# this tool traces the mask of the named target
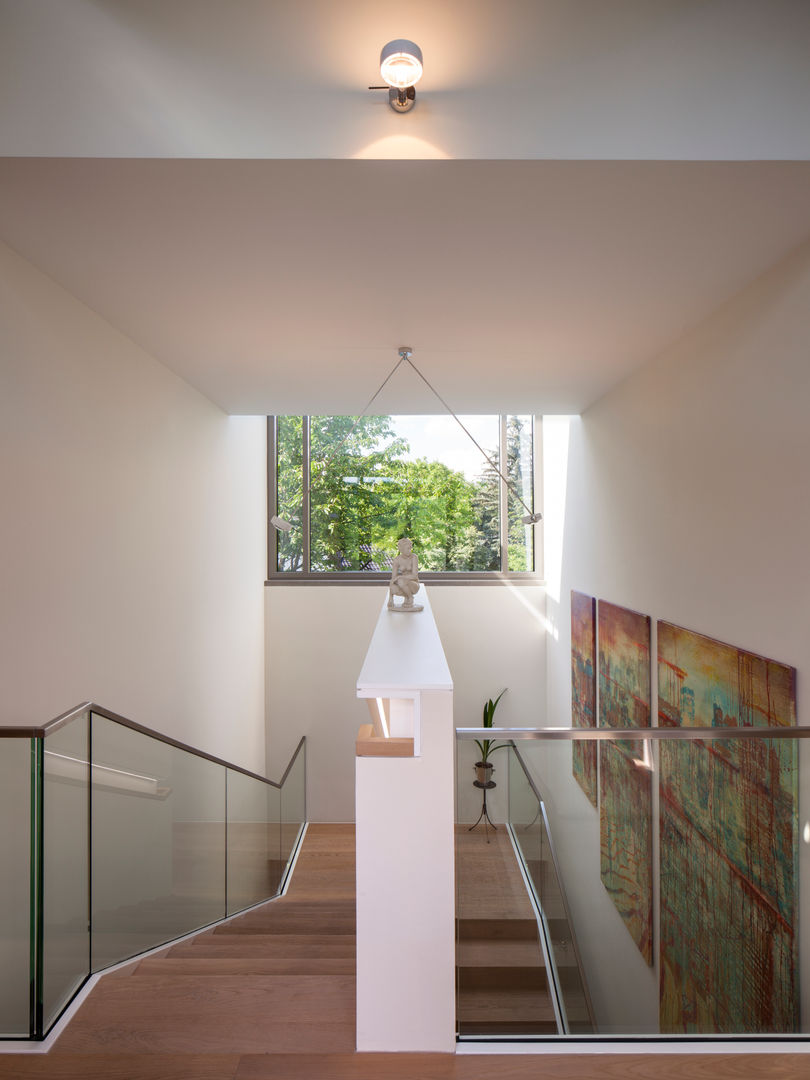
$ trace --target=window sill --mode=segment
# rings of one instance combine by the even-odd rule
[[[424,585],[451,586],[521,586],[544,587],[546,580],[536,573],[466,572],[452,573],[420,572],[419,579]],[[351,572],[341,573],[316,573],[290,572],[273,575],[265,581],[265,586],[377,586],[387,585],[390,580],[390,574]]]

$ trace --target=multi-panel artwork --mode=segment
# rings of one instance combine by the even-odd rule
[[[660,921],[659,1024],[661,1033],[790,1033],[800,1031],[798,932],[798,743],[793,739],[734,738],[660,742]],[[662,727],[787,727],[796,725],[796,669],[665,622],[658,622],[658,724]],[[599,744],[598,764],[590,743],[573,743],[573,774],[592,803],[600,809],[601,879],[644,958],[652,964],[652,758],[648,743],[625,741]],[[598,700],[593,692],[595,599],[572,591],[572,726],[605,726],[615,728],[647,727],[650,723],[650,618],[599,600],[597,618]]]
[[[652,792],[649,748],[641,741],[601,742],[599,759],[601,879],[627,928],[647,963],[652,964],[652,845],[651,822]],[[599,725],[615,728],[650,727],[650,647],[651,625],[649,617],[600,600],[598,610]]]
[[[571,597],[571,669],[572,691],[572,723],[574,728],[596,728],[596,649],[595,598],[572,590]],[[595,808],[598,804],[597,743],[593,741],[573,741],[572,746],[572,770],[575,778]]]
[[[798,832],[797,743],[793,740],[742,739],[660,744],[660,817],[660,1029],[662,1033],[794,1032],[800,1030],[798,978]],[[661,621],[658,625],[658,709],[660,726],[736,727],[796,725],[795,669]]]

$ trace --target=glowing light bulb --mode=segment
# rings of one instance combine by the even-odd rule
[[[415,85],[421,77],[423,72],[423,61],[421,49],[414,43],[405,39],[396,39],[386,44],[381,51],[380,64],[381,78],[391,87],[401,90]]]

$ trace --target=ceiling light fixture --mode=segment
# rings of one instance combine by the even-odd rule
[[[385,86],[372,86],[368,89],[389,89],[389,103],[395,112],[407,112],[413,107],[415,100],[415,85],[423,74],[423,59],[421,49],[412,41],[405,39],[396,39],[389,42],[383,47],[380,57],[380,74],[384,81]]]

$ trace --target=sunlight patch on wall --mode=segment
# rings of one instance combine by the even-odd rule
[[[560,600],[568,473],[568,456],[571,423],[579,418],[568,416],[545,416],[543,420],[543,480],[544,502],[544,561],[547,595],[558,604]]]
[[[526,609],[535,621],[539,624],[539,628],[555,637],[558,637],[557,631],[551,624],[545,614],[536,607],[532,603],[526,596],[522,587],[517,586],[504,577],[503,583],[509,591],[510,595]]]

